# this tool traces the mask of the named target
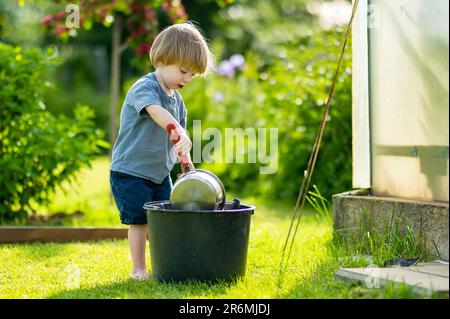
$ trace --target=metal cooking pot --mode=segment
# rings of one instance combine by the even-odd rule
[[[198,169],[190,170],[188,160],[186,156],[179,156],[183,173],[176,181],[171,192],[170,198],[172,209],[193,211],[200,210],[222,210],[226,200],[225,189],[219,178],[214,174],[206,170]],[[171,131],[176,128],[174,124],[169,124],[166,128],[170,137]],[[179,141],[179,137],[174,137],[171,141],[175,144]]]
[[[172,208],[174,209],[194,211],[199,210],[219,210],[223,209],[226,200],[225,189],[222,183],[218,177],[209,171],[200,169],[191,170],[181,175],[176,181],[171,192],[170,199]]]

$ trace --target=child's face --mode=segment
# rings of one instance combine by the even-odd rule
[[[192,79],[196,74],[193,72],[177,65],[163,65],[158,67],[158,69],[163,79],[166,86],[170,89],[180,89],[187,85]]]

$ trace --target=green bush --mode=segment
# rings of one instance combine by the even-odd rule
[[[62,116],[55,117],[48,112],[42,98],[48,84],[45,80],[46,71],[52,63],[50,56],[53,52],[47,52],[48,56],[33,48],[25,50],[0,43],[0,81],[2,85],[0,89],[0,146],[1,150],[0,161],[0,221],[21,216],[33,209],[34,204],[46,204],[50,194],[65,181],[71,181],[74,177],[74,173],[84,166],[89,166],[92,156],[98,153],[99,147],[107,147],[107,143],[102,140],[104,133],[100,130],[95,128],[93,121],[94,113],[89,107],[80,105],[74,109],[73,118]]]

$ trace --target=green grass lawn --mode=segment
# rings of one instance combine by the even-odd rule
[[[408,298],[437,297],[413,295],[411,289],[405,286],[392,286],[382,289],[370,289],[363,286],[334,281],[334,273],[342,266],[367,265],[367,261],[352,258],[349,251],[345,251],[333,244],[332,223],[323,219],[319,219],[313,210],[306,210],[303,216],[289,263],[282,283],[278,286],[277,281],[282,248],[287,234],[293,209],[293,205],[265,201],[259,198],[241,198],[241,202],[258,206],[252,218],[246,275],[235,283],[221,283],[213,284],[194,282],[175,284],[160,283],[153,279],[141,283],[128,279],[131,266],[127,240],[110,240],[86,243],[46,244],[0,244],[0,298]],[[85,215],[79,218],[65,221],[63,225],[102,226],[121,226],[115,206],[109,200],[108,159],[100,158],[93,163],[93,167],[80,172],[79,184],[66,194],[58,193],[50,206],[39,211],[44,215],[49,212],[65,212],[82,211]],[[150,271],[150,257],[147,253],[147,264]]]

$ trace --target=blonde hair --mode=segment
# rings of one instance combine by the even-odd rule
[[[171,65],[176,64],[200,75],[206,75],[214,68],[213,63],[213,56],[205,39],[199,29],[189,22],[173,25],[166,28],[158,35],[154,41],[150,51],[150,61],[156,68],[160,63],[164,65]]]

